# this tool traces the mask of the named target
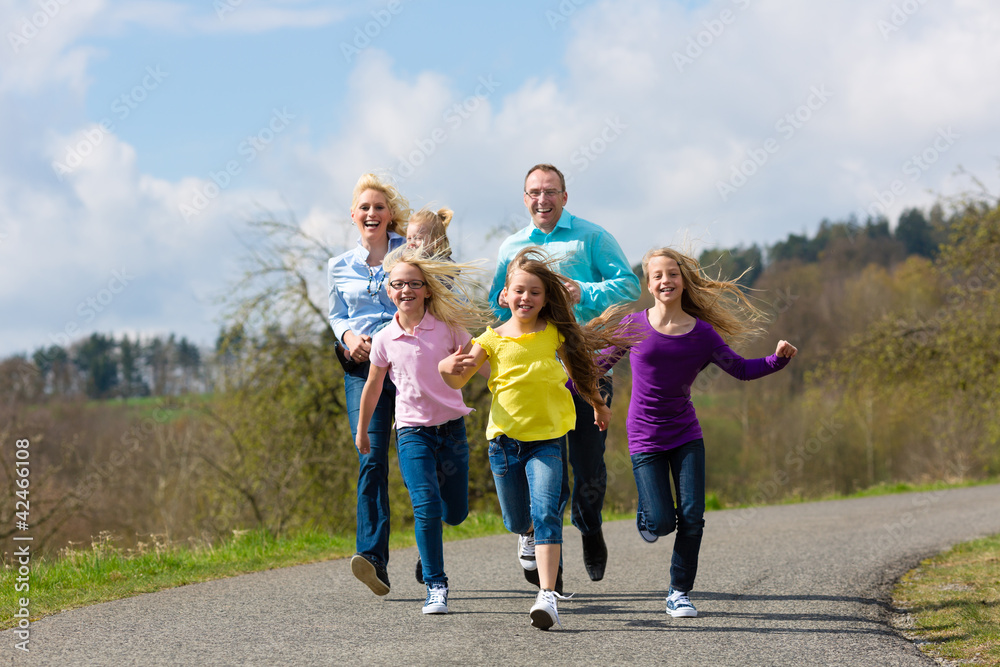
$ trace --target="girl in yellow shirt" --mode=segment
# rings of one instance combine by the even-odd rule
[[[594,356],[611,345],[630,346],[617,331],[620,309],[605,314],[583,327],[574,318],[570,293],[565,286],[568,279],[552,271],[547,257],[539,247],[528,247],[518,253],[509,265],[502,295],[513,316],[495,329],[489,328],[480,336],[439,363],[439,370],[447,385],[460,389],[488,358],[490,363],[489,387],[493,396],[487,432],[490,463],[506,528],[526,538],[533,529],[540,591],[530,611],[531,625],[545,630],[558,622],[557,599],[564,599],[557,583],[562,537],[563,487],[565,436],[575,425],[575,408],[567,382],[567,371],[578,391],[594,408],[595,423],[604,431],[612,415],[596,388],[600,372]]]

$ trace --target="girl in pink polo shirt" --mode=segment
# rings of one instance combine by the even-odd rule
[[[470,341],[469,329],[481,329],[490,317],[472,306],[471,286],[460,275],[475,268],[435,257],[425,257],[419,248],[403,248],[388,255],[384,262],[389,297],[398,309],[392,321],[372,338],[370,372],[362,394],[356,440],[358,451],[364,455],[370,447],[367,425],[375,409],[387,372],[396,387],[395,422],[399,466],[413,506],[422,578],[428,589],[423,614],[447,614],[448,582],[443,563],[442,521],[457,526],[468,514],[468,469],[469,454],[464,418],[472,410],[464,404],[461,390],[448,387],[438,371],[438,362]]]

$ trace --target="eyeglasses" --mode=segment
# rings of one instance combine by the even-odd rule
[[[394,280],[389,282],[390,287],[397,290],[402,290],[405,286],[409,286],[412,290],[418,290],[422,288],[426,285],[426,281],[420,280]]]
[[[562,190],[548,189],[544,190],[534,190],[526,191],[525,194],[533,200],[539,200],[543,195],[551,198],[556,196],[562,193]]]

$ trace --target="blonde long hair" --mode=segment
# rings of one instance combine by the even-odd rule
[[[651,250],[643,257],[642,266],[645,284],[649,284],[649,261],[656,256],[674,260],[679,267],[684,284],[681,306],[685,312],[708,323],[730,344],[735,340],[751,338],[765,332],[759,324],[767,320],[765,314],[747,298],[738,282],[742,275],[732,280],[714,279],[707,276],[697,260],[672,248],[665,247]]]
[[[472,332],[484,329],[493,319],[492,312],[476,304],[474,293],[476,285],[469,277],[469,273],[483,273],[484,269],[473,263],[458,264],[439,253],[431,256],[424,255],[421,249],[402,246],[387,254],[383,262],[383,267],[387,276],[396,265],[402,263],[414,266],[420,270],[426,283],[429,297],[426,301],[426,309],[439,321],[451,327]]]
[[[362,194],[369,189],[382,193],[387,201],[387,205],[391,214],[391,220],[388,226],[388,230],[397,234],[404,235],[406,221],[410,218],[412,210],[408,201],[393,184],[373,173],[365,173],[360,178],[355,186],[352,196],[351,211],[353,213]]]

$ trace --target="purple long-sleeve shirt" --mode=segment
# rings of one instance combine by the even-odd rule
[[[658,332],[649,323],[646,310],[623,317],[623,326],[631,326],[643,339],[631,349],[632,391],[626,425],[630,454],[654,452],[673,448],[702,437],[702,431],[691,400],[691,389],[699,372],[713,363],[730,375],[743,381],[763,377],[784,368],[790,360],[773,354],[765,358],[744,359],[730,348],[710,324],[698,319],[691,331],[680,335],[668,335]]]

